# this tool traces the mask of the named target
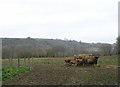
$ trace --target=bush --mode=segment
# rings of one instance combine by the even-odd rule
[[[2,70],[2,81],[4,81],[12,79],[17,76],[24,74],[32,70],[29,69],[24,67],[17,68],[13,67],[3,67]]]

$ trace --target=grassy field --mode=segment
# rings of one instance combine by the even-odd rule
[[[117,76],[118,72],[117,73],[118,69],[117,68],[109,67],[106,66],[117,66],[117,56],[106,56],[104,57],[100,57],[98,60],[98,65],[100,65],[100,67],[77,67],[73,65],[74,66],[66,66],[66,63],[64,61],[65,58],[33,58],[33,59],[30,63],[31,68],[32,66],[32,71],[24,75],[18,77],[8,82],[7,82],[3,84],[10,85],[117,85],[118,80]],[[3,59],[3,67],[8,66],[9,66],[9,60],[5,59],[4,61]],[[17,59],[14,59],[13,62],[12,66],[16,66],[17,64]],[[25,67],[24,61],[25,60],[21,59],[20,64]],[[26,63],[26,68],[28,65],[28,60]]]
[[[118,65],[118,56],[103,56],[98,59],[98,64],[102,66],[109,65]]]
[[[64,59],[66,58],[32,58],[34,59],[30,58],[30,64],[31,66],[38,65],[46,65],[50,66],[48,65],[57,66],[64,65],[65,64]],[[118,65],[118,61],[117,56],[101,56],[98,60],[98,65],[102,66],[111,65]],[[10,64],[8,59],[4,59],[2,60],[3,66],[9,66],[12,64]],[[23,66],[28,66],[28,58],[25,59],[27,60],[25,65],[24,59],[20,59],[20,65]],[[13,59],[12,65],[15,66],[17,66],[17,59]]]

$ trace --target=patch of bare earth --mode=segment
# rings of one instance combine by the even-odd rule
[[[81,67],[69,66],[71,67],[67,66],[44,66],[38,65],[34,67],[33,71],[30,72],[26,74],[16,78],[8,82],[4,83],[4,85],[101,85],[105,84],[103,85],[108,85],[112,84],[113,85],[117,84],[117,76],[116,69],[107,68],[97,67],[84,67],[86,68]]]
[[[120,66],[111,65],[108,65],[104,67],[106,68],[117,69],[119,69],[120,67]]]

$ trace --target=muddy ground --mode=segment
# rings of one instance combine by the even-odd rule
[[[18,77],[10,81],[3,83],[3,85],[116,85],[118,84],[117,78],[118,80],[117,76],[118,72],[117,74],[117,68],[111,68],[114,66],[110,67],[112,66],[106,67],[83,67],[67,66],[50,66],[36,65],[31,72],[28,73],[24,75]]]

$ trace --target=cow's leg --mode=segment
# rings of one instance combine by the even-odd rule
[[[88,66],[88,63],[86,59],[84,62],[84,66]]]

